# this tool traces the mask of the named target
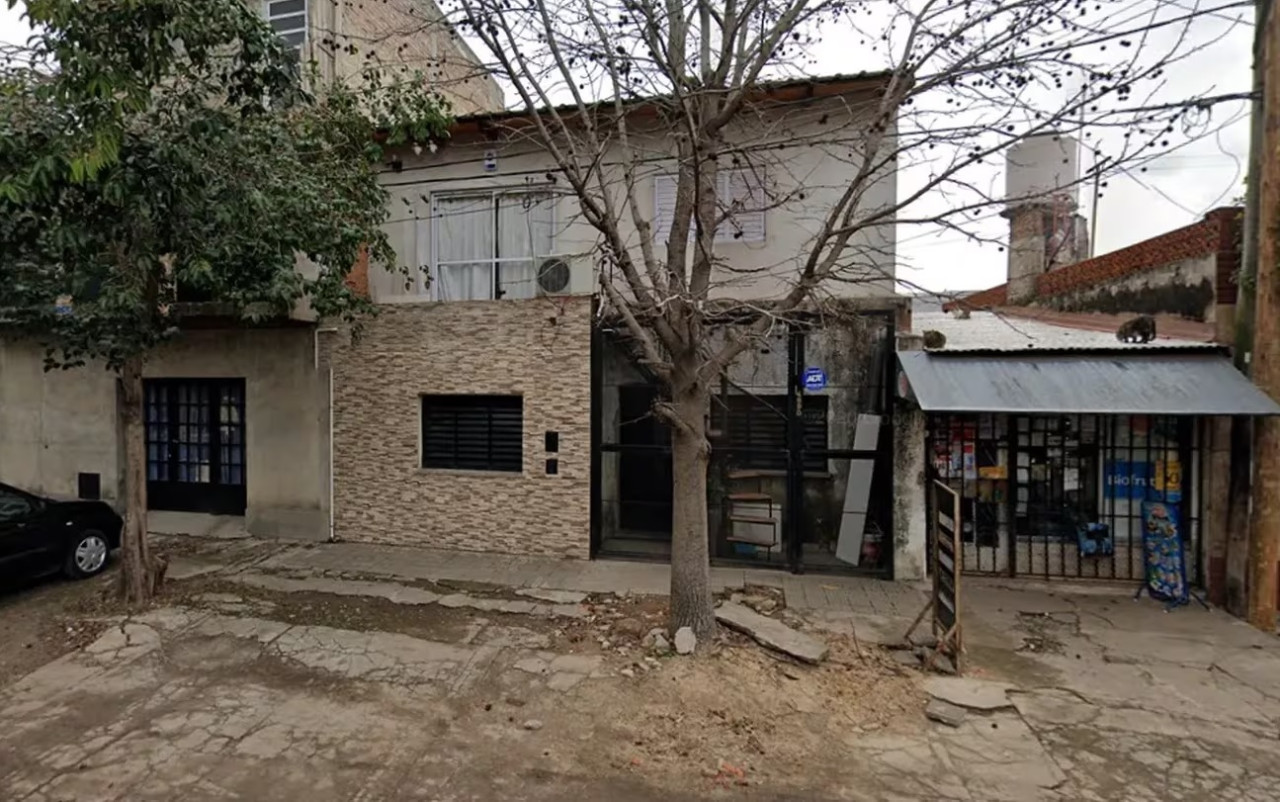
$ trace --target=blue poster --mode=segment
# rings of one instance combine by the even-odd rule
[[[1125,499],[1163,501],[1176,504],[1181,501],[1181,469],[1178,461],[1160,459],[1153,462],[1143,461],[1107,460],[1104,467],[1105,498],[1121,500]]]
[[[1106,497],[1112,499],[1145,499],[1151,473],[1151,464],[1145,461],[1107,460],[1105,466],[1105,485]]]
[[[1189,597],[1182,537],[1180,530],[1179,512],[1177,506],[1158,501],[1147,501],[1142,504],[1143,552],[1146,584],[1151,597],[1177,604],[1188,602]]]

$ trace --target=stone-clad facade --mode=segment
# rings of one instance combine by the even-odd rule
[[[588,558],[590,538],[590,399],[591,297],[383,305],[354,342],[341,334],[332,351],[333,393],[334,526],[337,539],[469,550]],[[523,398],[523,472],[515,473],[423,469],[421,450],[421,397],[425,394],[520,394]],[[559,432],[558,454],[547,454],[545,437],[547,431]],[[547,457],[558,459],[558,474],[546,474]]]

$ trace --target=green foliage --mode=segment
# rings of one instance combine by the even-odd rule
[[[376,177],[384,158],[377,142],[434,141],[448,135],[446,107],[412,81],[389,89],[375,83],[355,93],[336,87],[314,95],[306,92],[296,57],[242,0],[30,0],[27,11],[39,30],[25,53],[0,66],[0,287],[0,323],[42,338],[56,364],[71,365],[98,357],[114,368],[178,332],[188,301],[207,302],[253,321],[286,314],[304,296],[321,315],[354,319],[368,304],[344,284],[346,275],[366,248],[372,265],[396,267],[394,254],[381,228],[388,212],[387,198]]]

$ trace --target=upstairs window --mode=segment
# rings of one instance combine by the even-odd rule
[[[517,395],[424,395],[422,399],[422,467],[428,468],[507,472],[522,472],[523,414],[523,398]]]
[[[536,297],[538,264],[553,253],[554,207],[552,194],[544,193],[493,191],[492,192],[438,195],[432,198],[432,240],[435,250],[434,294],[440,300],[526,299]]]
[[[760,243],[766,241],[765,208],[767,204],[763,171],[758,168],[745,169],[723,169],[717,172],[718,216],[727,216],[716,229],[714,241],[718,243]],[[653,228],[656,243],[665,243],[670,231],[676,203],[677,187],[677,175],[659,174],[654,177],[654,205]],[[691,220],[690,239],[696,235],[696,222]]]
[[[291,47],[300,52],[305,42],[307,30],[307,0],[266,0],[264,11],[266,19],[279,36]]]

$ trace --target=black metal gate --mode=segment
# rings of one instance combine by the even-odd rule
[[[962,565],[964,572],[1054,578],[1139,580],[1143,577],[1142,540],[1144,504],[1158,502],[1176,511],[1184,534],[1189,579],[1200,581],[1200,457],[1194,418],[1184,416],[951,414],[930,416],[926,452],[931,476],[960,493],[962,510]]]
[[[725,376],[708,412],[712,451],[708,474],[708,546],[714,561],[794,569],[825,569],[880,574],[892,571],[892,447],[893,315],[865,312],[846,327],[795,326],[770,339],[756,354],[749,354]],[[649,411],[658,394],[656,383],[604,332],[597,335],[594,351],[592,529],[594,550],[615,556],[667,558],[670,548],[671,494],[670,431]],[[823,366],[831,381],[816,392],[807,392],[801,380],[806,367]]]
[[[243,515],[246,507],[245,412],[243,379],[155,379],[145,381],[145,409],[148,507],[152,509],[187,511],[231,515]]]

